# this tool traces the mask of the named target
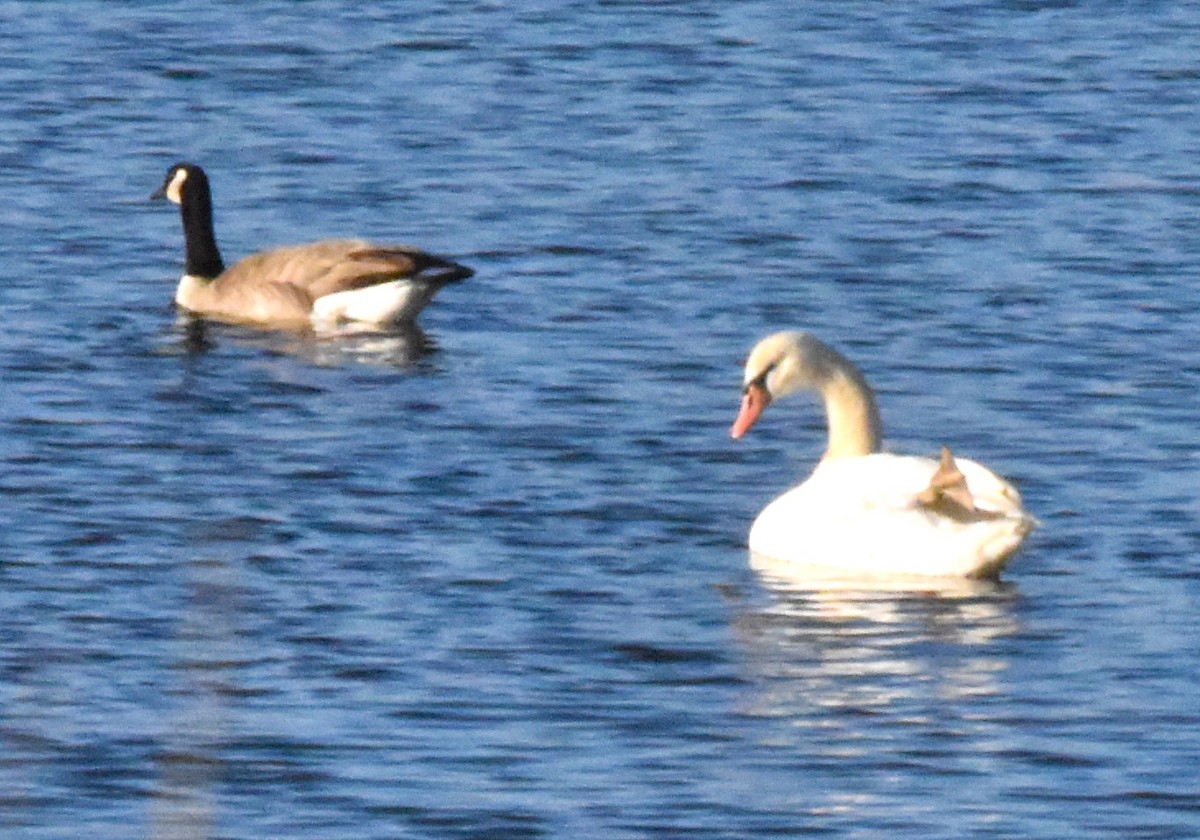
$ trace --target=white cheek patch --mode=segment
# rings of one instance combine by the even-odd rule
[[[182,186],[187,177],[187,171],[182,168],[178,168],[166,190],[166,196],[171,203],[182,204]]]

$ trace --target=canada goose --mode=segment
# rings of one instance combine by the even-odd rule
[[[208,178],[200,165],[179,162],[168,170],[163,184],[150,198],[165,198],[180,206],[185,243],[185,270],[176,291],[175,303],[191,313],[219,320],[283,328],[313,327],[324,331],[349,322],[377,327],[410,324],[442,286],[473,276],[473,269],[408,246],[377,246],[363,240],[327,240],[257,252],[226,269],[214,236],[211,193]]]
[[[756,564],[777,572],[796,572],[824,566],[859,575],[995,577],[1037,523],[1024,509],[1017,489],[985,467],[968,459],[957,459],[944,447],[940,460],[881,453],[881,422],[873,393],[860,371],[838,352],[805,332],[780,332],[757,343],[746,363],[742,406],[730,434],[740,439],[773,400],[803,389],[818,391],[825,403],[829,434],[828,448],[810,478],[773,500],[759,515],[750,529],[749,548],[757,555]]]

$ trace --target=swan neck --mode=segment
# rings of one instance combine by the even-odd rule
[[[826,409],[829,437],[828,447],[823,460],[869,455],[880,451],[882,433],[880,416],[873,393],[861,374],[850,365],[834,371],[821,389]]]

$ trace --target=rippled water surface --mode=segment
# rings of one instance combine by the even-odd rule
[[[1200,836],[1200,603],[1197,430],[1200,426],[1200,9],[1191,4],[1045,3],[321,3],[10,3],[0,5],[0,429],[0,828],[5,837],[171,838],[1112,837],[1185,838]],[[728,440],[745,352],[762,333],[809,327],[859,362],[879,392],[890,448],[931,453],[945,441],[1013,478],[1042,524],[999,585],[938,592],[801,590],[755,575],[744,539],[756,511],[809,470],[824,445],[819,409],[802,399],[780,405],[741,443]],[[218,235],[228,258],[273,244],[344,233],[416,243],[474,266],[476,278],[444,291],[422,318],[437,351],[419,356],[397,335],[331,341],[180,324],[169,303],[183,255],[176,211],[145,199],[176,159],[204,163],[215,183]]]

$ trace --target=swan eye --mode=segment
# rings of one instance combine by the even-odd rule
[[[757,387],[767,394],[771,393],[766,381],[770,375],[778,365],[778,360],[767,366],[758,376],[746,383],[743,389],[743,394],[747,393],[753,388]]]

